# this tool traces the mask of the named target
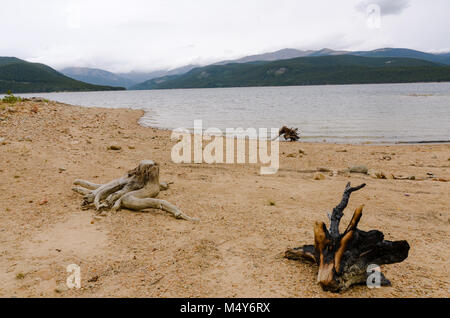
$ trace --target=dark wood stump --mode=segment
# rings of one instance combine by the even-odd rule
[[[284,126],[280,129],[278,138],[279,137],[283,136],[286,140],[293,141],[298,141],[300,138],[298,128],[289,128],[286,126]]]
[[[304,261],[317,264],[319,268],[317,280],[324,290],[336,292],[343,291],[353,285],[366,283],[369,276],[368,269],[371,264],[379,265],[403,262],[408,256],[410,245],[405,241],[386,241],[382,232],[375,230],[366,232],[358,229],[357,227],[362,215],[363,206],[359,207],[355,212],[346,230],[340,235],[339,230],[339,224],[349,200],[351,193],[365,187],[365,183],[355,188],[348,183],[341,202],[334,208],[330,217],[331,223],[328,231],[324,222],[316,222],[314,229],[314,245],[304,245],[303,247],[288,249],[284,256],[289,259]],[[381,273],[381,286],[390,285],[390,281]]]

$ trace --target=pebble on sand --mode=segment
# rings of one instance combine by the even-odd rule
[[[314,180],[324,180],[326,179],[325,175],[324,175],[321,173],[316,173],[314,176]]]
[[[122,148],[121,146],[117,145],[110,145],[108,148],[108,150],[117,151],[121,150]]]
[[[63,283],[59,283],[57,286],[57,288],[55,290],[56,293],[61,293],[67,291],[68,291],[68,289],[67,285]]]
[[[375,172],[371,174],[371,177],[375,179],[387,179],[386,174],[383,172]]]

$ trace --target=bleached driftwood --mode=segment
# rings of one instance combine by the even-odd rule
[[[88,207],[93,205],[97,211],[105,209],[111,209],[114,211],[120,210],[121,208],[139,211],[147,209],[159,209],[171,213],[174,217],[191,221],[198,220],[188,216],[182,212],[174,205],[164,200],[156,199],[157,195],[162,191],[168,188],[168,184],[159,182],[159,164],[151,160],[145,160],[140,162],[139,166],[132,170],[122,177],[105,184],[97,184],[82,180],[76,180],[74,183],[75,187],[71,189],[80,194],[84,195],[83,207]]]
[[[331,223],[328,231],[324,222],[316,222],[314,229],[314,235],[315,241],[314,245],[305,245],[301,247],[289,249],[285,252],[285,257],[289,259],[311,262],[316,263],[319,267],[317,281],[324,290],[338,292],[347,289],[352,285],[366,283],[369,275],[368,271],[369,265],[381,265],[401,262],[407,258],[410,247],[406,241],[386,241],[382,232],[375,230],[367,232],[358,229],[357,227],[362,215],[363,206],[359,207],[355,212],[346,230],[340,235],[339,230],[339,224],[349,200],[351,193],[363,188],[365,184],[352,188],[348,182],[341,202],[334,208],[330,217]],[[390,285],[390,281],[386,279],[381,272],[380,282],[382,286]]]

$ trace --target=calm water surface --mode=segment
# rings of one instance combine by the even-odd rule
[[[356,143],[370,142],[383,143],[433,141],[450,141],[450,83],[416,83],[411,84],[342,85],[318,86],[272,87],[201,89],[135,91],[68,93],[47,93],[25,94],[21,96],[37,96],[70,104],[91,107],[122,108],[143,109],[146,113],[139,123],[145,126],[173,129],[181,127],[191,129],[195,119],[203,119],[203,128],[216,127],[221,129],[243,127],[266,128],[279,127],[286,125],[300,128],[303,141],[321,142]]]

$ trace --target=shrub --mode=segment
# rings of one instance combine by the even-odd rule
[[[7,103],[13,104],[21,101],[21,98],[19,97],[14,96],[12,92],[9,90],[7,93],[7,95],[1,99],[2,102]]]

